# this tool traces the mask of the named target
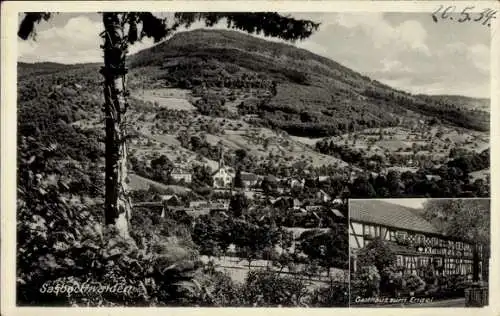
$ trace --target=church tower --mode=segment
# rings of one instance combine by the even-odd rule
[[[219,145],[219,155],[220,153],[219,162],[219,167],[218,165],[219,169],[225,168],[224,167],[224,150],[223,146],[219,141],[218,147]]]

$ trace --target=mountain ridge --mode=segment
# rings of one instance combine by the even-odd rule
[[[350,69],[335,61],[289,44],[269,41],[236,31],[199,29],[175,34],[169,39],[152,47],[140,51],[130,56],[128,62],[131,72],[129,83],[132,90],[152,86],[194,89],[197,97],[203,97],[203,89],[209,88],[242,89],[255,89],[263,91],[257,99],[251,102],[243,100],[237,105],[239,114],[256,115],[259,119],[255,122],[266,127],[277,128],[296,136],[326,137],[367,128],[396,126],[403,121],[435,121],[481,131],[489,131],[489,115],[482,106],[463,104],[463,100],[477,104],[486,101],[462,97],[459,105],[450,102],[458,99],[413,94],[393,88]],[[32,70],[34,64],[19,63],[19,67],[29,69],[20,76],[46,73],[51,74],[63,69],[96,68],[98,63],[70,65],[47,63]]]

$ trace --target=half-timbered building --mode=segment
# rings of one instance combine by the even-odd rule
[[[358,250],[369,244],[374,238],[378,237],[385,241],[395,253],[397,259],[396,264],[403,274],[410,273],[422,275],[421,267],[432,265],[439,275],[462,275],[472,279],[474,258],[473,249],[474,245],[472,241],[452,237],[441,234],[438,229],[422,217],[422,210],[415,209],[378,200],[351,200],[349,204],[349,243],[351,250],[351,270],[356,271],[357,267],[356,255]],[[481,276],[481,249],[477,244],[477,266]]]

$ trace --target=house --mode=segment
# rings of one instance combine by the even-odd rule
[[[299,199],[295,198],[294,197],[292,204],[293,202],[292,208],[296,209],[300,208],[303,204]]]
[[[174,206],[178,206],[183,204],[181,199],[177,195],[173,194],[175,195],[162,195],[161,198],[163,204]]]
[[[171,173],[170,175],[172,179],[173,179],[176,181],[183,181],[186,183],[191,183],[192,181],[192,175],[190,171],[186,169],[179,167],[175,167]]]
[[[339,197],[335,198],[333,201],[332,199],[332,204],[343,204],[343,200]]]
[[[326,203],[327,202],[331,200],[331,198],[329,194],[328,194],[323,190],[319,190],[316,194],[316,198],[321,201]]]
[[[370,200],[351,200],[349,208],[349,243],[352,253],[351,266],[355,272],[357,268],[356,254],[358,250],[366,246],[373,238],[378,237],[385,241],[396,255],[398,266],[403,274],[416,274],[422,276],[420,268],[432,265],[439,275],[460,275],[472,278],[473,260],[473,242],[464,239],[454,238],[443,234],[431,223],[422,216],[421,210],[402,206],[378,200]],[[479,255],[479,269],[482,268],[481,249]],[[482,275],[481,270],[478,275]]]
[[[329,181],[327,180],[331,177],[327,176],[318,176],[317,181],[320,182],[324,182]]]
[[[426,175],[426,179],[429,181],[440,181],[441,179],[442,178],[438,175]]]
[[[161,198],[162,202],[161,218],[165,217],[167,211],[168,212],[169,212],[175,207],[181,206],[183,203],[181,199],[176,195],[172,195],[162,195]]]
[[[258,185],[259,181],[259,177],[256,175],[252,173],[242,172],[241,174],[241,178],[243,183],[245,187],[254,187]]]
[[[304,208],[308,211],[318,211],[322,209],[324,207],[321,205],[309,205]]]
[[[230,200],[228,199],[217,199],[217,200],[210,204],[212,208],[227,209],[229,208]]]
[[[304,188],[305,183],[305,179],[301,179],[291,178],[292,179],[288,179],[287,183],[290,188]]]
[[[189,208],[194,209],[198,209],[207,207],[208,203],[207,201],[203,200],[199,200],[195,201],[190,201],[189,206]]]
[[[286,196],[281,196],[275,199],[271,199],[270,201],[273,207],[281,209],[286,209],[292,207],[294,205],[292,197]]]

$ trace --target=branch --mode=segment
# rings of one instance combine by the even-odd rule
[[[48,21],[51,17],[52,14],[47,12],[31,12],[27,13],[26,12],[24,17],[20,24],[18,31],[18,35],[21,39],[26,40],[30,36],[36,36],[35,27],[35,23],[39,23],[43,20]]]

